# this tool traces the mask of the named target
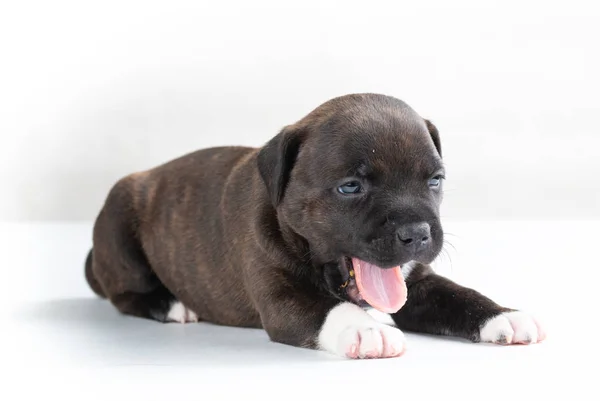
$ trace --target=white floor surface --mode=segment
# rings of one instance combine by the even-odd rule
[[[222,327],[206,324],[165,324],[119,315],[107,301],[97,299],[88,288],[83,276],[83,262],[91,243],[91,223],[0,224],[1,301],[9,309],[1,328],[3,393],[15,392],[8,400],[58,396],[62,399],[144,400],[153,399],[242,399],[304,398],[374,399],[380,397],[396,400],[460,399],[537,400],[553,395],[572,400],[599,399],[598,389],[598,295],[598,222],[505,222],[445,222],[447,249],[436,264],[438,272],[462,284],[471,286],[502,304],[534,313],[545,325],[549,335],[544,343],[528,346],[503,346],[476,344],[457,339],[407,333],[408,349],[403,357],[384,360],[345,360],[320,352],[271,343],[263,331]]]

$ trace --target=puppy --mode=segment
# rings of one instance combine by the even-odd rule
[[[261,148],[239,147],[218,147],[196,151],[146,171],[134,173],[119,180],[110,191],[93,227],[93,247],[86,260],[85,273],[90,286],[100,296],[108,298],[121,313],[164,322],[195,322],[199,320],[227,326],[263,328],[273,342],[321,350],[350,358],[379,358],[400,356],[405,349],[405,338],[401,330],[462,337],[474,341],[505,344],[542,342],[545,332],[531,315],[499,305],[475,290],[463,287],[435,273],[429,265],[442,250],[443,232],[439,216],[444,177],[441,144],[437,128],[399,99],[377,94],[353,94],[329,100],[292,125],[286,126]],[[397,327],[380,323],[364,310],[369,307],[390,314]]]

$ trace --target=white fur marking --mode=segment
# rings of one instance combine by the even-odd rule
[[[543,341],[545,337],[545,333],[539,322],[532,316],[524,312],[517,311],[503,313],[487,321],[482,327],[480,331],[481,341],[502,344],[531,344]]]
[[[198,322],[198,318],[196,313],[195,312],[191,310],[186,308],[187,310],[187,321],[190,322]]]
[[[197,322],[198,318],[196,314],[188,308],[184,306],[181,302],[177,301],[172,304],[170,309],[167,315],[167,321],[171,321],[181,323],[193,322]]]
[[[405,280],[409,277],[412,271],[416,266],[416,262],[412,261],[411,261],[407,263],[403,265],[402,265],[401,269],[402,275]]]
[[[328,314],[318,337],[318,344],[321,349],[343,357],[353,358],[383,358],[400,356],[405,348],[405,338],[403,333],[398,329],[379,322],[357,305],[345,302],[333,308]]]

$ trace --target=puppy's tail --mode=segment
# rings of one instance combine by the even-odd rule
[[[97,295],[102,298],[107,298],[103,291],[99,283],[96,279],[93,274],[92,267],[93,260],[92,255],[93,249],[91,249],[88,254],[85,261],[85,276],[88,284],[94,292]]]

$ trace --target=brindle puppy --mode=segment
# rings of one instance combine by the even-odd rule
[[[362,309],[369,306],[390,314],[400,329],[462,337],[472,340],[502,343],[536,343],[544,338],[543,330],[530,315],[501,306],[481,294],[435,274],[429,265],[439,254],[444,239],[439,214],[444,175],[440,139],[436,127],[398,99],[376,94],[355,94],[332,99],[282,131],[261,148],[221,147],[196,151],[152,169],[127,176],[114,184],[94,225],[93,248],[86,262],[86,278],[96,293],[107,298],[124,314],[158,320],[185,322],[202,320],[222,325],[264,328],[273,341],[300,347],[314,348],[353,358],[400,356],[405,348],[404,334],[397,328],[379,323]]]

